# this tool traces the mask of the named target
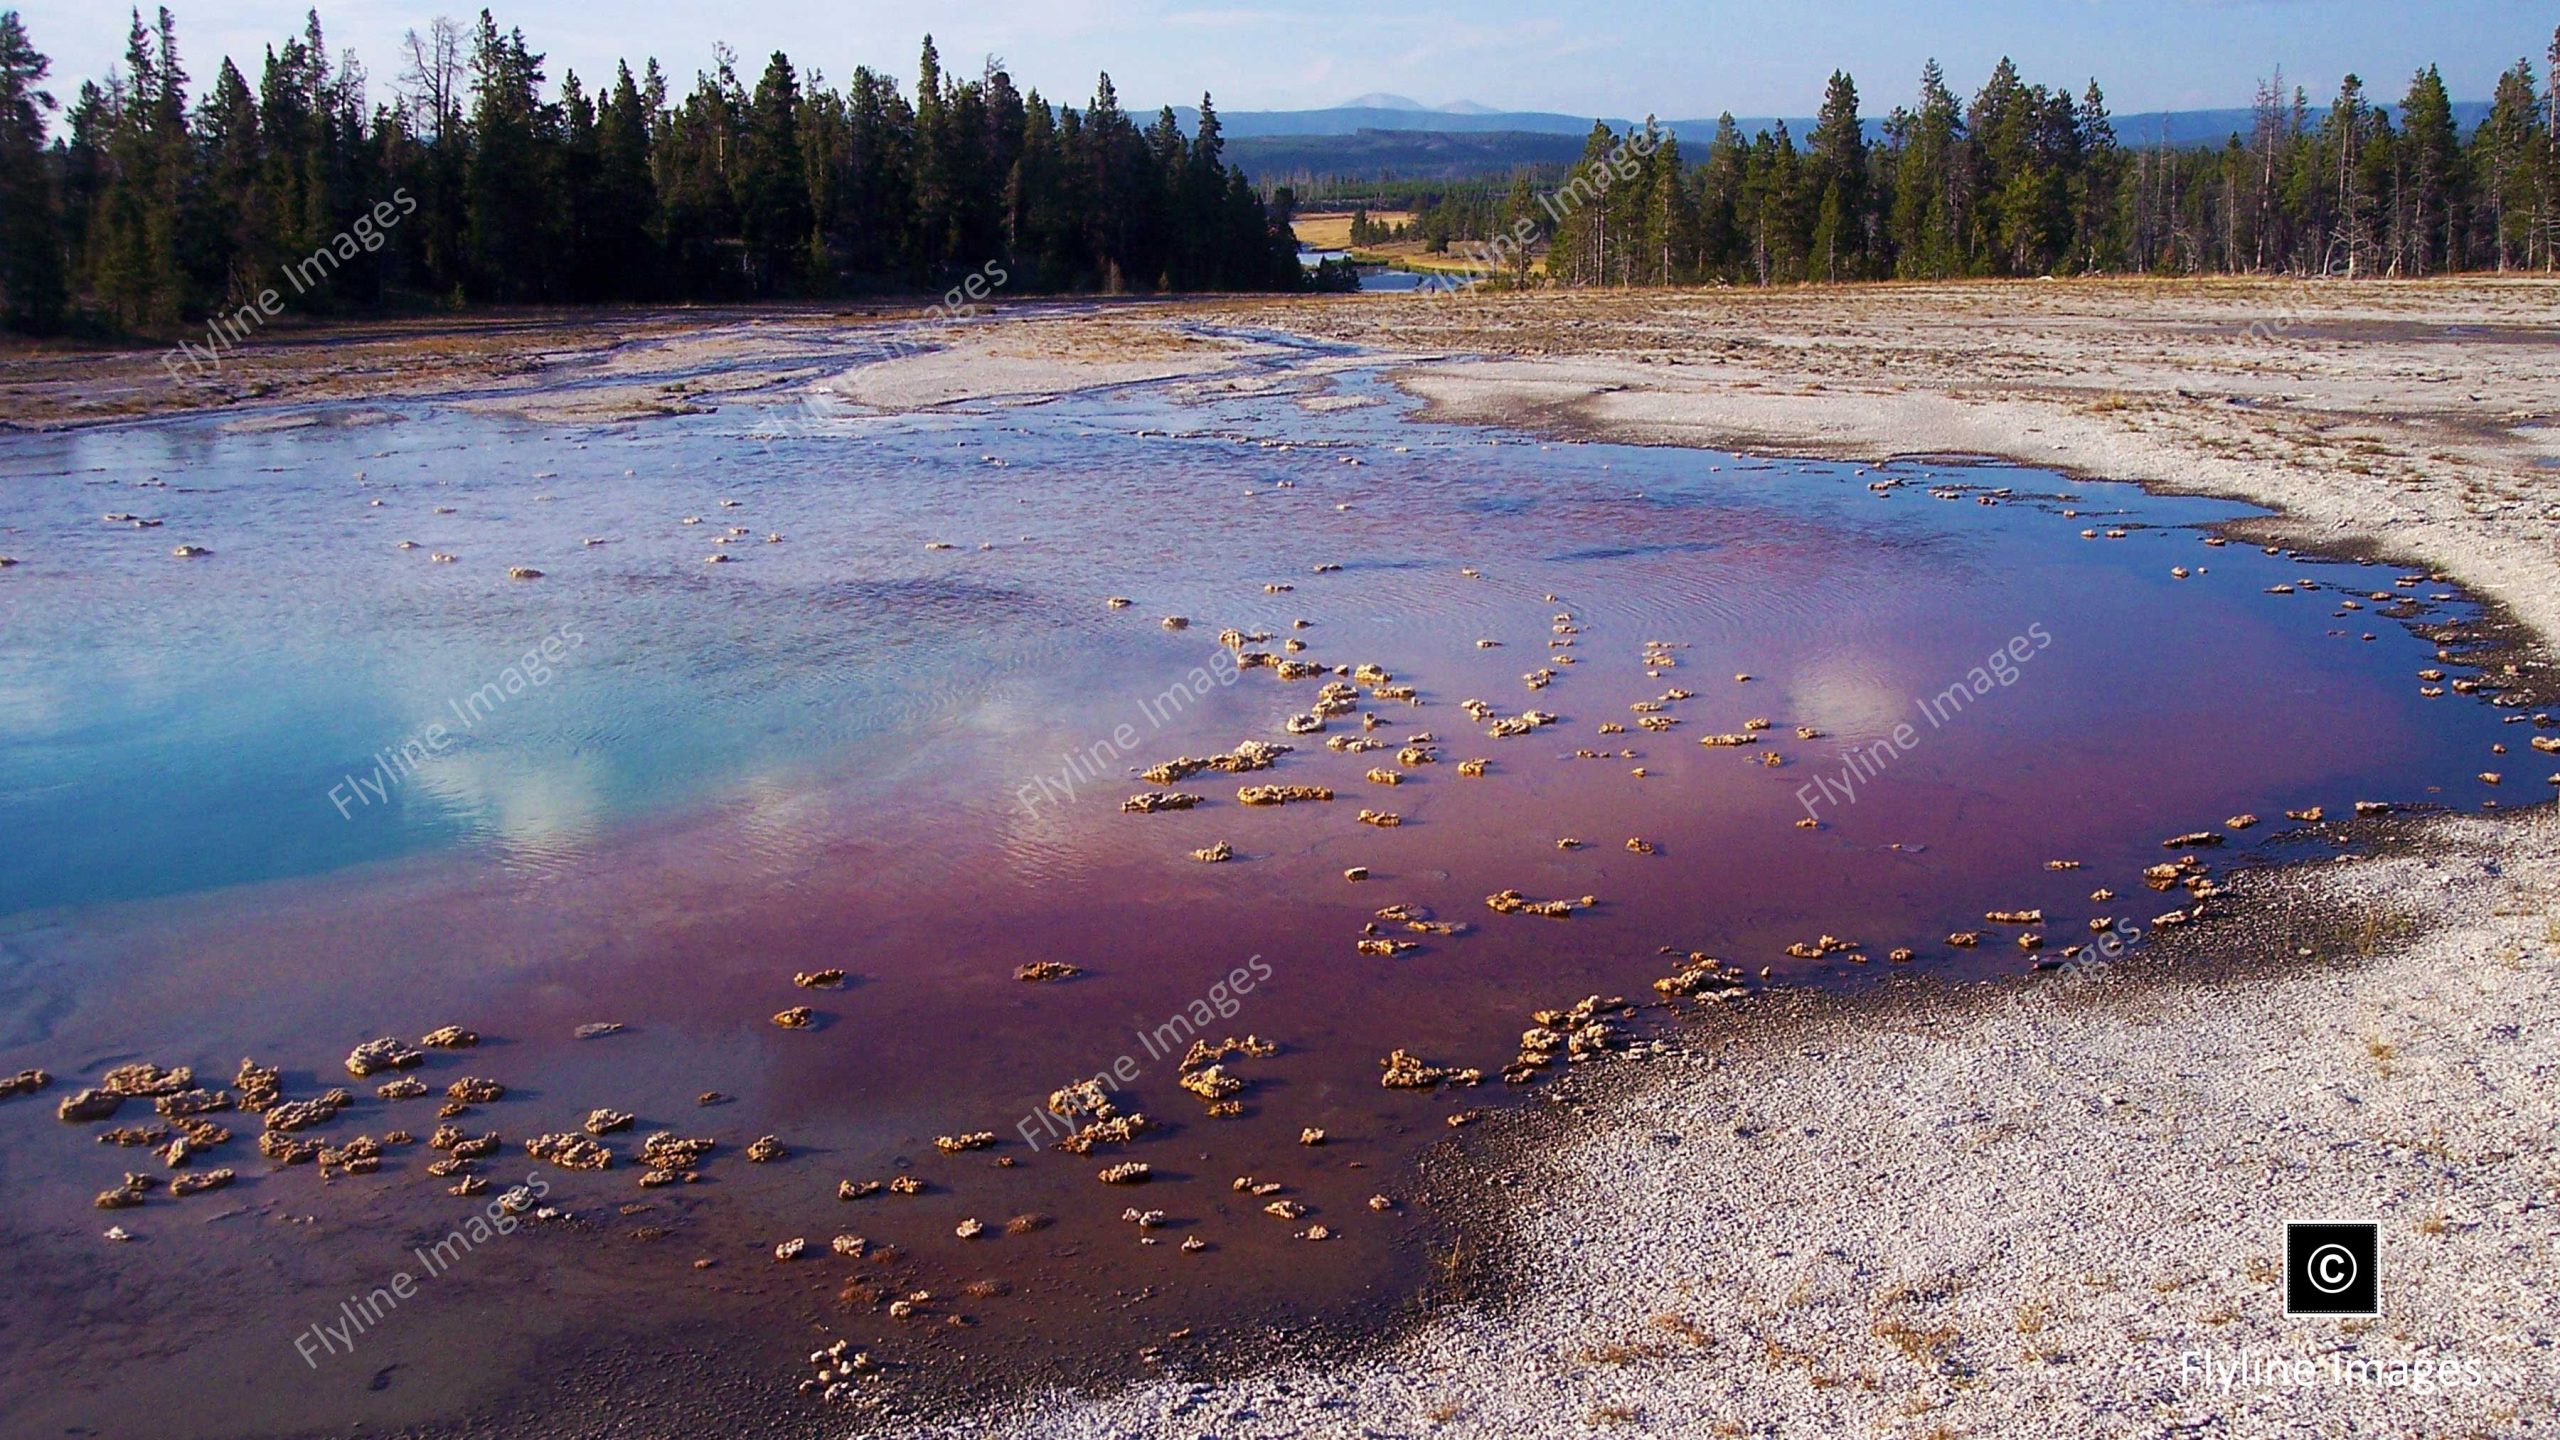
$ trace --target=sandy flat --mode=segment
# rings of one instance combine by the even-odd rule
[[[840,374],[823,386],[846,401],[877,410],[902,412],[999,397],[1040,396],[1113,385],[1227,375],[1270,348],[1239,340],[1193,336],[1164,324],[1093,315],[1019,317],[992,324],[964,320],[908,326],[892,343],[891,352]]]

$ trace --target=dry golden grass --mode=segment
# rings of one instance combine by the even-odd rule
[[[1669,1311],[1658,1313],[1651,1318],[1652,1324],[1671,1333],[1693,1347],[1705,1348],[1712,1343],[1713,1335],[1697,1321],[1685,1315]]]
[[[1923,1331],[1899,1319],[1878,1321],[1871,1329],[1871,1333],[1890,1342],[1908,1358],[1914,1361],[1933,1366],[1939,1363],[1945,1353],[1962,1337],[1953,1326],[1940,1326]]]
[[[1302,243],[1318,249],[1337,250],[1350,248],[1350,235],[1353,213],[1348,211],[1325,211],[1300,214],[1293,218],[1292,231]],[[1369,212],[1373,222],[1384,225],[1409,224],[1415,217],[1411,212],[1378,210]]]
[[[2364,1048],[2373,1062],[2378,1073],[2387,1077],[2393,1073],[2392,1062],[2399,1052],[2399,1048],[2395,1043],[2377,1036],[2368,1036],[2364,1041]]]
[[[1644,1341],[1613,1341],[1583,1348],[1575,1357],[1580,1363],[1594,1365],[1622,1365],[1637,1361],[1662,1358],[1671,1353],[1668,1348],[1656,1342]]]

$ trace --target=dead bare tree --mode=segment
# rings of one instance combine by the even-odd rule
[[[428,140],[442,138],[460,121],[459,107],[465,70],[463,33],[459,23],[441,15],[431,21],[428,35],[422,38],[414,28],[405,33],[404,47],[408,63],[399,76],[401,108],[409,114],[413,132]]]

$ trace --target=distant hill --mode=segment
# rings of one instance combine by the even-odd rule
[[[1303,111],[1220,111],[1229,157],[1254,177],[1283,179],[1299,175],[1370,179],[1385,177],[1451,179],[1503,174],[1523,165],[1574,161],[1595,117],[1545,112],[1496,111],[1463,101],[1436,111],[1400,95],[1374,94],[1353,105]],[[2255,120],[2247,107],[2131,113],[2111,117],[2120,142],[2129,145],[2212,146],[2249,131]],[[1663,121],[1694,161],[1716,130],[1715,118]],[[1735,117],[1746,137],[1783,122],[1800,141],[1812,128],[1813,117]],[[2466,132],[2485,118],[2488,104],[2457,101],[2454,119]],[[1185,131],[1196,129],[1197,108],[1175,107]],[[1862,123],[1870,141],[1882,138],[1883,121],[1872,117]],[[1621,132],[1634,123],[1622,117],[1601,117]]]
[[[2255,125],[2254,111],[2244,107],[2230,108],[2164,112],[2147,112],[2115,116],[2112,122],[2120,142],[2129,145],[2209,146],[2223,144],[2235,133],[2245,138]],[[2455,102],[2451,110],[2457,126],[2467,134],[2485,119],[2490,108],[2488,102]],[[2316,125],[2325,108],[2316,102],[2310,112],[2311,122]],[[2399,119],[2394,106],[2377,106],[2391,114],[2395,124]]]
[[[1421,109],[1415,103],[1397,96],[1365,96],[1362,100],[1402,102],[1393,105],[1369,104],[1300,111],[1219,111],[1221,130],[1228,140],[1254,137],[1352,135],[1364,130],[1393,130],[1475,133],[1504,131],[1581,136],[1591,130],[1592,117],[1537,112],[1479,111],[1458,112]],[[1177,106],[1174,113],[1187,133],[1196,129],[1197,107]]]
[[[1596,117],[1552,112],[1501,111],[1465,102],[1434,110],[1403,96],[1375,93],[1346,106],[1298,111],[1220,111],[1220,124],[1225,137],[1353,135],[1363,130],[1405,130],[1462,133],[1502,131],[1586,136]],[[2117,114],[2112,119],[2120,137],[2152,143],[2164,135],[2171,144],[2219,143],[2234,131],[2245,132],[2253,122],[2249,108],[2230,108]],[[1682,136],[1685,144],[1698,144],[1715,131],[1714,116],[1664,120],[1664,127]],[[2466,131],[2487,115],[2487,102],[2456,102],[2455,119]],[[1774,125],[1781,116],[1737,116],[1745,135]],[[1187,132],[1197,126],[1197,107],[1177,106],[1174,113]],[[1800,136],[1812,127],[1812,116],[1783,117],[1790,130]],[[1863,122],[1871,138],[1882,134],[1882,117],[1870,117]],[[1600,117],[1621,131],[1632,123],[1626,116]],[[2321,104],[2315,101],[2313,116],[2316,123]]]
[[[1301,177],[1446,180],[1505,174],[1523,165],[1569,165],[1581,156],[1582,135],[1507,131],[1461,133],[1371,128],[1348,135],[1258,136],[1229,140],[1225,159],[1253,178],[1287,183]]]
[[[1374,92],[1344,102],[1339,108],[1358,109],[1385,109],[1418,112],[1427,112],[1430,108],[1411,98],[1386,92]]]

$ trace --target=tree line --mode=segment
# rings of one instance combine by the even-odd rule
[[[277,295],[290,309],[322,313],[391,305],[741,299],[932,289],[995,262],[1012,289],[1046,292],[1303,288],[1285,190],[1265,198],[1228,163],[1210,98],[1187,136],[1168,107],[1143,126],[1121,110],[1107,73],[1082,110],[1018,90],[999,59],[968,79],[945,72],[928,35],[912,94],[866,66],[835,90],[776,51],[750,87],[725,46],[680,97],[654,59],[591,87],[572,70],[548,88],[544,57],[484,9],[470,29],[445,19],[407,37],[398,81],[378,100],[354,54],[331,58],[315,10],[301,34],[269,48],[255,84],[227,57],[202,93],[191,92],[170,11],[133,12],[123,66],[64,105],[42,88],[50,69],[15,12],[0,12],[0,326],[37,333],[68,326],[162,332]],[[317,271],[327,282],[300,290],[279,279]]]
[[[543,57],[484,10],[469,30],[445,19],[407,37],[397,83],[378,101],[356,56],[329,57],[318,18],[268,51],[256,86],[227,58],[202,94],[192,96],[170,13],[133,14],[123,66],[61,107],[42,87],[50,68],[14,12],[0,12],[0,327],[164,331],[244,305],[285,275],[326,275],[278,299],[304,313],[400,305],[771,298],[937,288],[994,261],[1017,291],[1297,290],[1316,281],[1296,260],[1288,189],[1258,190],[1229,163],[1209,97],[1187,136],[1168,107],[1143,128],[1121,109],[1107,74],[1082,110],[1021,92],[995,58],[971,79],[945,72],[928,36],[912,91],[864,66],[839,90],[775,52],[750,88],[725,46],[680,98],[654,59],[591,89],[572,71],[549,87]],[[2278,77],[2260,85],[2250,128],[2219,147],[2179,148],[2119,138],[2094,79],[2078,92],[2026,82],[2005,58],[1968,102],[1928,63],[1916,98],[1869,132],[1852,77],[1837,72],[1801,145],[1783,122],[1746,138],[1728,113],[1692,164],[1675,136],[1592,128],[1580,165],[1410,196],[1430,249],[1532,232],[1546,282],[1573,285],[1753,283],[2089,273],[2394,275],[2560,268],[2560,82],[2544,88],[2525,58],[2501,75],[2485,120],[2464,136],[2437,67],[2417,71],[2396,109],[2377,104],[2352,74],[2323,107]],[[1501,265],[1509,284],[1541,279],[1525,247]]]
[[[2419,276],[2462,270],[2560,269],[2560,84],[2542,90],[2528,59],[2501,75],[2484,121],[2463,137],[2437,66],[2417,71],[2393,116],[2350,74],[2323,109],[2279,76],[2259,86],[2250,129],[2218,147],[2139,146],[2117,136],[2095,80],[2079,94],[2027,83],[2005,58],[1968,103],[1951,91],[1934,60],[1924,68],[1916,105],[1895,108],[1872,140],[1859,118],[1859,93],[1847,73],[1832,74],[1820,114],[1800,147],[1783,122],[1746,139],[1727,113],[1694,166],[1684,159],[1677,139],[1646,126],[1646,145],[1596,124],[1574,175],[1610,177],[1597,198],[1563,212],[1524,171],[1505,193],[1448,194],[1423,217],[1435,241],[1501,236],[1527,216],[1546,239],[1546,275],[1569,286],[1749,283],[2092,273]],[[2555,32],[2548,64],[2560,74],[2560,31]]]

